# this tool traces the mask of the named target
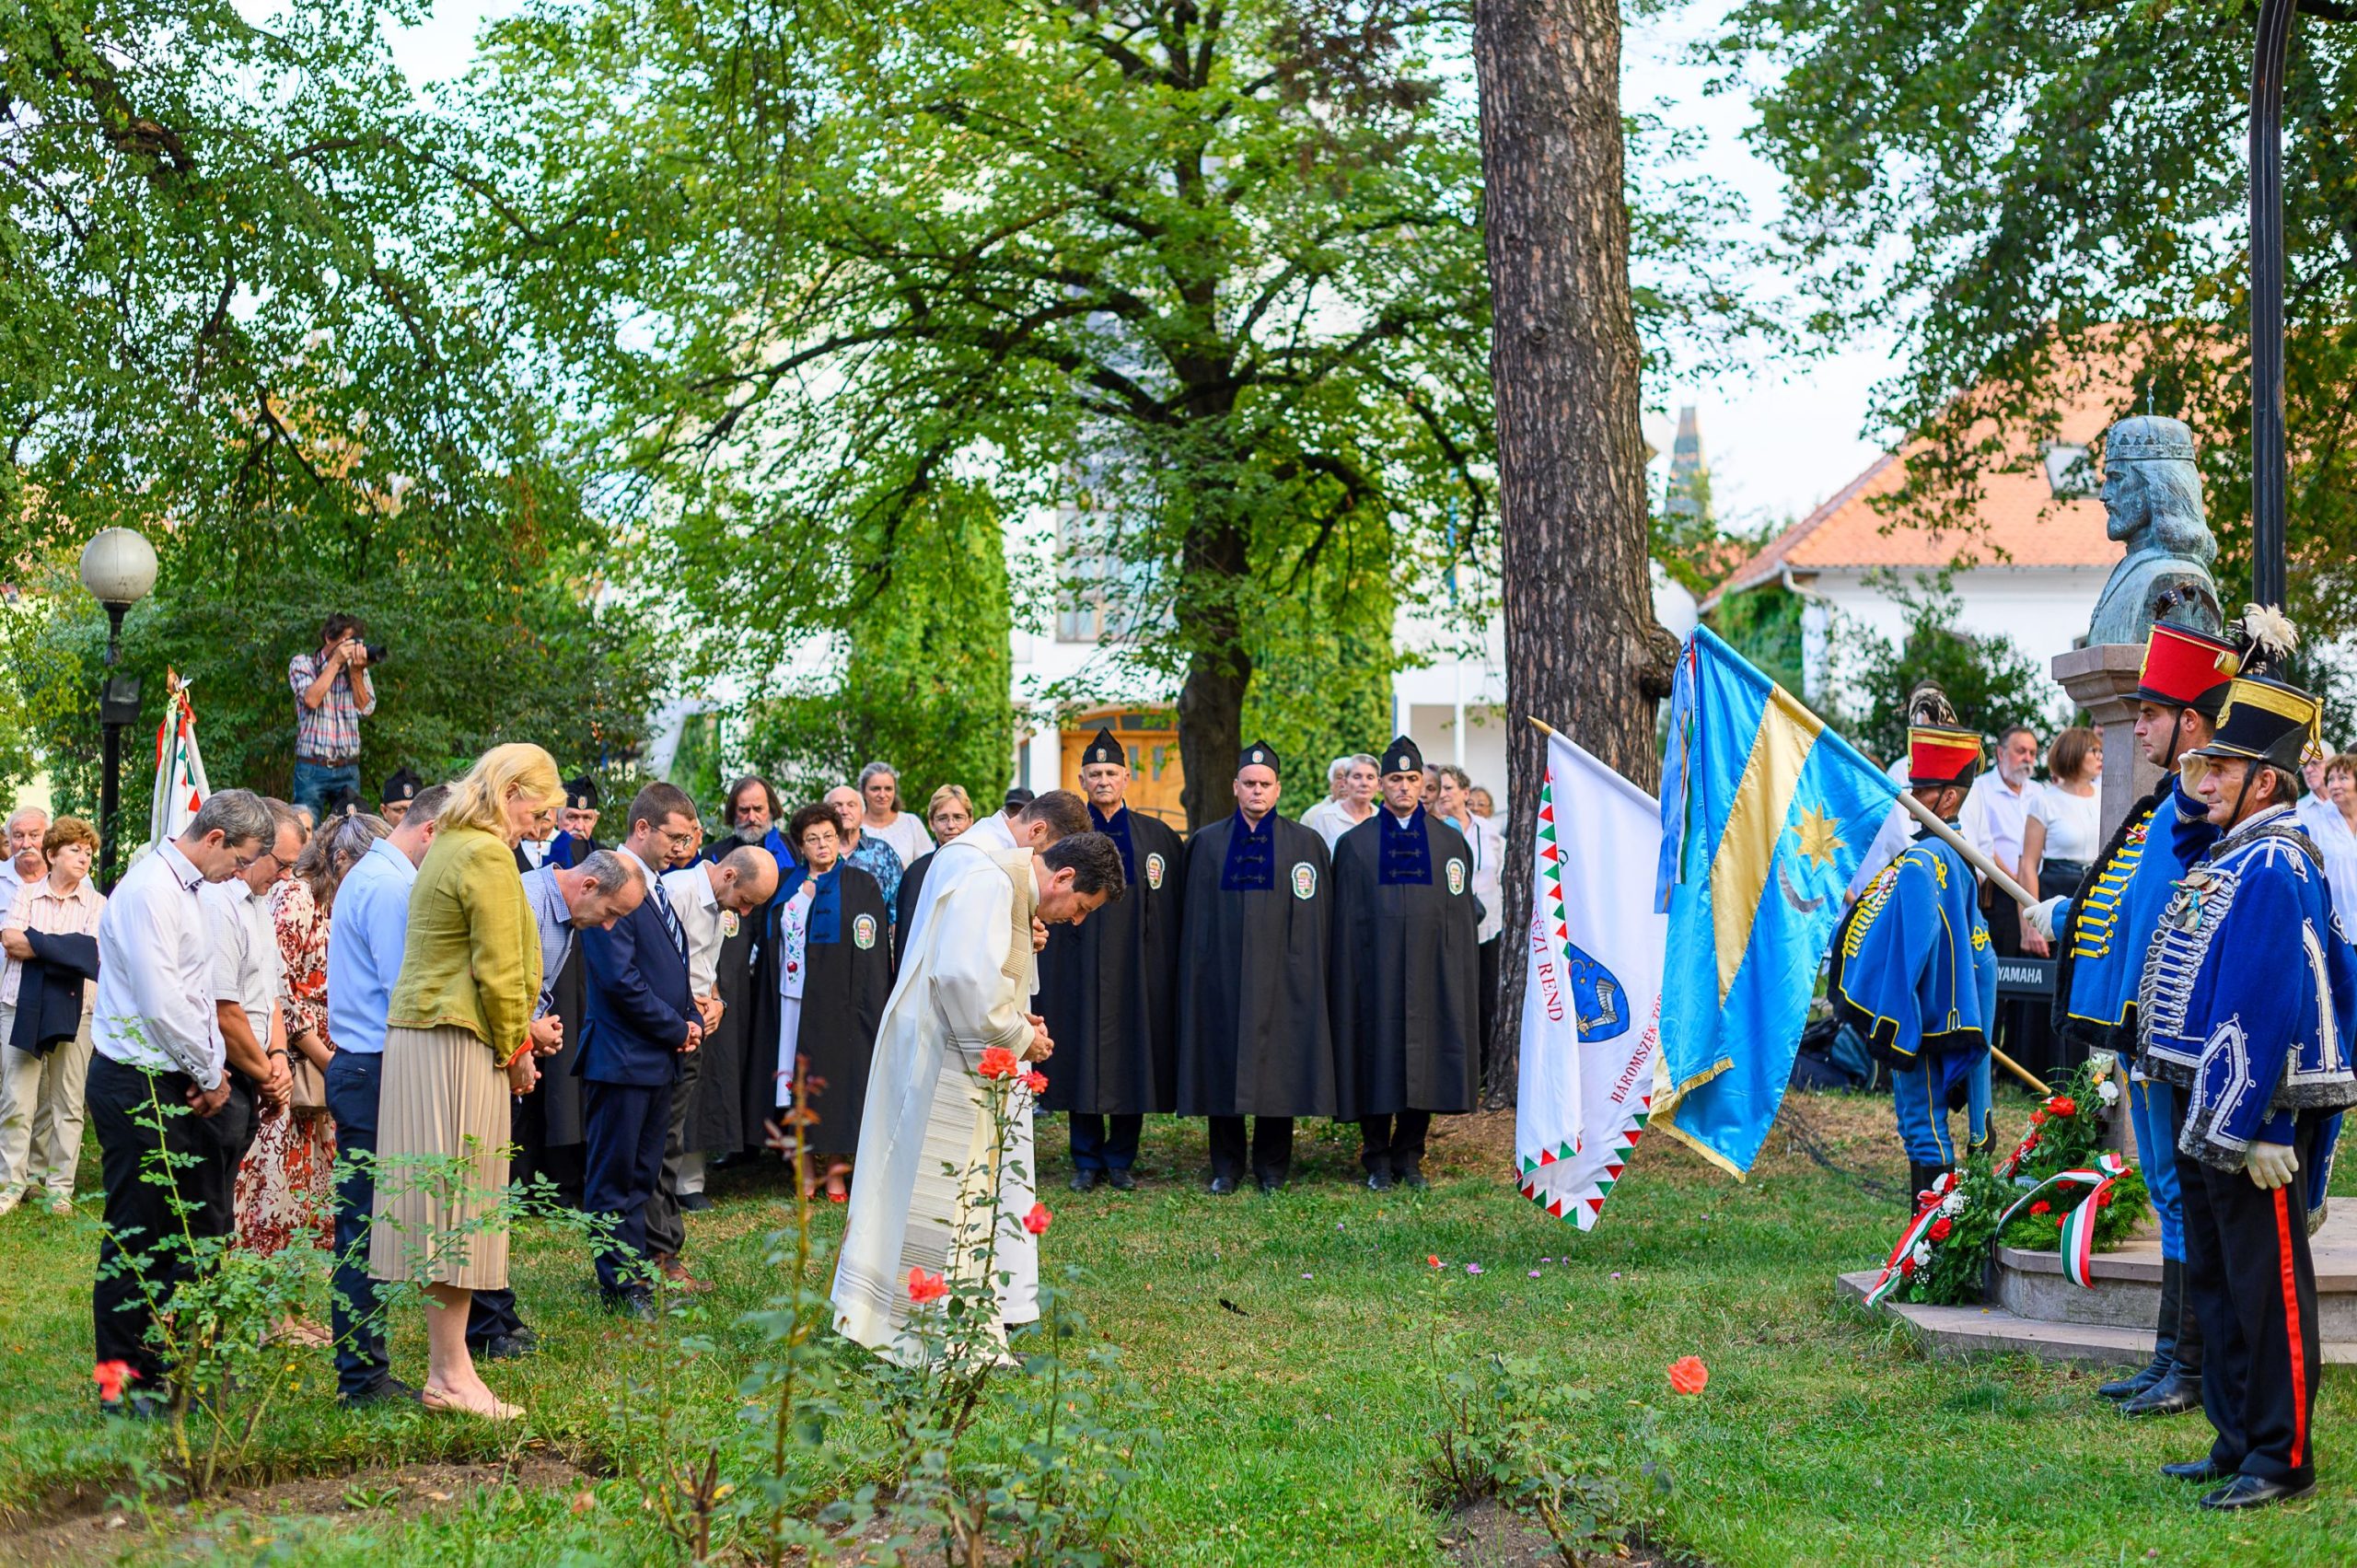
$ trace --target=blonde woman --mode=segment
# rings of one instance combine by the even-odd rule
[[[412,889],[401,974],[389,1003],[379,1112],[377,1223],[370,1240],[370,1272],[380,1280],[418,1280],[428,1296],[429,1368],[420,1400],[428,1408],[514,1421],[524,1411],[493,1397],[474,1367],[464,1339],[472,1291],[505,1287],[509,1237],[494,1214],[508,1179],[509,1102],[537,1081],[529,1029],[541,979],[539,930],[515,866],[514,846],[549,823],[564,796],[554,761],[538,746],[509,744],[492,748],[454,787]],[[401,1168],[402,1156],[432,1162],[430,1168]],[[456,1178],[444,1174],[452,1160],[462,1167]]]

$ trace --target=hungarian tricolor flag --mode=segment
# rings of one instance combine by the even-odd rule
[[[157,767],[151,809],[149,844],[180,836],[210,792],[197,743],[192,709],[188,700],[186,685],[175,672],[168,672],[168,701],[157,735]]]

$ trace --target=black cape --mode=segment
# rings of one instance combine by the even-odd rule
[[[539,1082],[532,1094],[539,1101],[539,1143],[545,1147],[562,1147],[586,1142],[581,1080],[574,1071],[581,1051],[586,1005],[583,946],[577,931],[563,964],[560,967],[552,990],[552,1014],[563,1021],[563,1043],[559,1051],[540,1063]]]
[[[1478,1096],[1480,958],[1471,877],[1472,853],[1459,831],[1419,808],[1408,829],[1425,835],[1424,882],[1380,880],[1384,824],[1394,819],[1386,809],[1341,836],[1334,848],[1331,1010],[1339,1063],[1341,1115],[1347,1119],[1414,1110],[1458,1114],[1474,1110]]]
[[[715,973],[715,988],[724,1006],[721,1022],[698,1048],[702,1060],[694,1098],[686,1125],[686,1145],[709,1156],[733,1154],[760,1144],[761,1114],[750,1115],[751,1139],[747,1134],[749,1113],[745,1101],[753,1037],[761,1026],[755,971],[761,945],[761,929],[768,909],[736,917],[736,931],[724,934]],[[768,1026],[773,1030],[775,1023],[773,999]]]
[[[825,1088],[810,1095],[810,1107],[819,1119],[807,1132],[807,1147],[814,1154],[850,1156],[856,1151],[875,1041],[892,981],[888,913],[878,883],[861,867],[841,865],[839,941],[806,943],[807,973],[796,1049],[811,1079],[825,1079]],[[782,1057],[781,939],[784,890],[762,912],[760,950],[753,966],[747,1045],[739,1084],[746,1145],[760,1145],[764,1121],[776,1116],[777,1074],[792,1066],[791,1055]],[[865,947],[858,941],[863,929],[871,934]]]
[[[1239,828],[1238,815],[1195,832],[1188,845],[1177,1023],[1177,1111],[1185,1115],[1332,1116],[1337,1108],[1335,1055],[1328,1009],[1330,874],[1327,845],[1318,833],[1289,819],[1273,819],[1274,884],[1266,889],[1225,890],[1222,884],[1230,842]]]
[[[901,952],[921,900],[923,884],[938,850],[919,857],[906,867],[897,890],[894,905],[892,974],[897,981]]]
[[[1123,898],[1089,916],[1079,927],[1054,925],[1039,958],[1040,987],[1037,1005],[1057,1047],[1039,1104],[1045,1110],[1130,1114],[1169,1111],[1175,1102],[1176,1063],[1175,1017],[1186,865],[1184,844],[1169,826],[1136,811],[1123,810],[1130,838],[1134,876]]]

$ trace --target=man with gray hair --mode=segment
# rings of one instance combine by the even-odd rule
[[[1374,815],[1374,800],[1379,781],[1379,772],[1375,757],[1362,753],[1335,758],[1329,769],[1329,796],[1303,814],[1301,824],[1320,834],[1330,851],[1341,835]]]
[[[0,861],[0,907],[12,902],[18,889],[41,880],[48,872],[41,846],[51,820],[47,813],[38,807],[25,807],[12,813],[6,820],[6,859]]]
[[[234,1173],[251,1125],[252,1098],[231,1078],[215,1003],[213,955],[197,889],[250,868],[263,856],[275,823],[261,796],[233,788],[207,798],[179,839],[161,841],[118,882],[99,925],[99,974],[92,1021],[94,1050],[86,1104],[101,1154],[105,1225],[93,1295],[95,1360],[127,1363],[134,1387],[101,1408],[110,1414],[155,1414],[166,1408],[168,1368],[148,1337],[154,1315],[194,1266],[187,1242],[226,1236],[233,1222]]]
[[[582,999],[576,935],[584,929],[610,929],[614,921],[634,911],[647,895],[646,884],[634,865],[611,849],[597,849],[570,867],[553,859],[521,878],[540,935],[541,981],[531,1033],[535,1054],[543,1060],[537,1087],[516,1100],[512,1133],[517,1146],[510,1175],[518,1189],[528,1189],[536,1178],[547,1179],[563,1203],[578,1208],[583,1191],[585,1144],[580,1082],[572,1073],[579,1055]]]
[[[727,1018],[719,993],[718,968],[724,945],[748,917],[766,905],[777,890],[781,874],[775,858],[761,845],[741,845],[718,858],[663,873],[659,880],[685,935],[691,994],[704,1028],[702,1047],[680,1062],[680,1075],[674,1091],[660,1182],[646,1214],[649,1244],[658,1251],[676,1254],[684,1249],[685,1233],[679,1213],[706,1211],[713,1205],[704,1195],[703,1156],[688,1136],[706,1090],[726,1095],[736,1083],[741,1064],[743,1019]]]

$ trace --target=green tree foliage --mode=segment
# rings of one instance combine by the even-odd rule
[[[2057,688],[2008,638],[1980,635],[1956,629],[1962,607],[1945,580],[1933,576],[1910,588],[1892,582],[1886,591],[1908,610],[1907,632],[1896,649],[1880,638],[1868,638],[1858,664],[1865,714],[1849,729],[1853,739],[1869,755],[1887,761],[1906,754],[1906,698],[1917,685],[1929,679],[1942,687],[1964,724],[1991,737],[2016,724],[2029,724],[2045,738],[2050,736]]]
[[[883,760],[900,770],[901,804],[921,813],[933,789],[951,782],[966,787],[981,810],[991,809],[1008,785],[1015,735],[1011,686],[1011,602],[1001,519],[986,490],[952,484],[900,516],[895,528],[857,542],[875,585],[841,642],[845,656],[821,690],[798,691],[754,703],[746,751],[792,804],[814,801],[828,788],[853,783],[865,763]]]
[[[358,610],[397,654],[380,676],[385,711],[371,728],[370,775],[400,760],[435,767],[493,738],[540,738],[566,750],[633,747],[648,647],[621,619],[591,609],[605,540],[549,453],[546,405],[509,347],[511,302],[503,279],[468,267],[459,241],[498,201],[447,126],[420,106],[390,63],[378,25],[424,17],[414,0],[304,0],[253,22],[233,0],[30,0],[0,10],[0,549],[30,592],[8,635],[27,726],[77,796],[95,749],[96,610],[71,580],[73,552],[98,527],[125,523],[145,532],[161,559],[157,595],[128,628],[129,656],[157,709],[166,663],[192,673],[215,781],[283,785],[293,726],[284,668],[331,608]]]
[[[1736,79],[1776,78],[1759,94],[1755,145],[1788,180],[1783,260],[1817,286],[1816,331],[1878,331],[1902,344],[1906,368],[1884,387],[1875,418],[1930,436],[1933,448],[1914,463],[1909,505],[1959,517],[1977,470],[2036,448],[2061,407],[2091,396],[2116,415],[2153,409],[2188,420],[2200,436],[2222,582],[2230,601],[2248,575],[2247,95],[2257,8],[2242,0],[2093,6],[2061,0],[1962,8],[1925,1],[1743,0],[1710,55]],[[2346,331],[2357,296],[2351,246],[2357,206],[2357,29],[2330,25],[2348,8],[2314,0],[2295,27],[2284,100],[2287,371],[2293,611],[2322,631],[2357,622],[2357,341]]]
[[[1807,690],[1803,622],[1805,605],[1801,597],[1774,583],[1723,597],[1709,618],[1712,627],[1727,644],[1776,683],[1796,695]]]
[[[1470,104],[1435,86],[1431,52],[1461,44],[1462,29],[1401,8],[1149,0],[1074,6],[1039,0],[938,0],[874,11],[721,0],[541,5],[492,29],[473,97],[479,126],[533,183],[523,219],[492,234],[504,264],[528,277],[537,324],[591,389],[597,426],[676,550],[684,597],[702,625],[736,632],[755,677],[775,634],[853,628],[902,562],[901,531],[948,480],[985,486],[1001,513],[1068,500],[1086,475],[1119,520],[1104,540],[1143,600],[1134,655],[1149,671],[1179,679],[1190,779],[1224,778],[1237,746],[1259,624],[1317,601],[1329,563],[1346,583],[1375,573],[1411,597],[1434,583],[1446,517],[1465,517],[1460,551],[1487,528],[1490,400],[1476,129]]]

